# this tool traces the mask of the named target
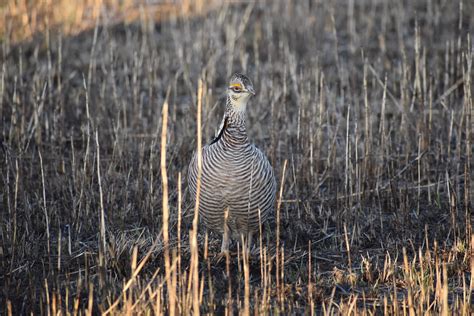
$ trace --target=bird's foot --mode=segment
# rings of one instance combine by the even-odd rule
[[[230,254],[229,250],[221,250],[221,252],[216,255],[213,260],[216,264],[220,263],[221,261],[226,260],[226,262],[228,257],[229,259]]]

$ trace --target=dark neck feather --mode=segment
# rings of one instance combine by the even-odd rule
[[[225,142],[232,144],[238,144],[247,143],[248,139],[246,129],[245,112],[235,111],[231,103],[230,96],[227,96],[226,108],[224,116],[224,121],[222,129],[219,132],[218,136],[214,139],[212,143],[218,142],[221,138]]]
[[[223,134],[227,127],[228,123],[228,117],[224,116],[224,122],[223,122],[221,130],[220,130],[218,135],[212,140],[211,145],[215,143],[221,139],[222,139]]]

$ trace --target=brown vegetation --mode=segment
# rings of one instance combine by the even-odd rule
[[[202,8],[203,3],[157,16],[148,12],[160,4],[140,5],[125,1],[138,11],[134,21],[122,22],[122,17],[110,18],[109,11],[124,12],[115,1],[100,1],[91,24],[75,11],[79,24],[62,23],[62,15],[46,6],[33,25],[27,0],[4,6],[0,79],[0,314],[174,313],[186,314],[191,310],[210,313],[356,314],[471,314],[474,297],[474,236],[472,230],[473,187],[473,63],[474,5],[468,1],[280,1],[264,2],[238,1]],[[219,263],[215,258],[221,244],[217,235],[193,234],[193,209],[186,192],[186,167],[195,148],[202,112],[202,142],[208,142],[221,119],[223,88],[234,70],[249,74],[258,94],[249,104],[249,136],[269,155],[281,185],[278,210],[259,237],[260,254],[249,256],[234,243],[232,255]],[[21,24],[10,9],[15,6],[28,17]]]

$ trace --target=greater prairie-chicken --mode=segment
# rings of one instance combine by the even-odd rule
[[[202,168],[199,215],[203,223],[209,229],[223,234],[221,252],[228,251],[229,236],[238,240],[242,237],[247,238],[247,244],[251,243],[252,234],[259,229],[259,224],[265,222],[274,209],[276,190],[276,183],[273,169],[264,153],[249,141],[246,128],[246,110],[248,102],[255,92],[252,82],[247,76],[237,73],[231,77],[227,92],[224,116],[219,131],[213,141],[202,148]],[[188,183],[190,194],[195,202],[198,177],[197,152],[195,152],[189,166]]]

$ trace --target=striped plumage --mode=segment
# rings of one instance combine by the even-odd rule
[[[239,238],[242,234],[250,239],[252,233],[259,229],[259,209],[261,224],[265,221],[274,209],[276,189],[276,184],[273,169],[263,152],[254,145],[250,143],[247,136],[245,120],[247,102],[255,93],[251,81],[245,76],[241,74],[233,74],[227,93],[226,107],[224,116],[219,133],[211,143],[203,147],[202,154],[202,170],[199,215],[206,227],[223,234],[222,250],[227,251],[229,234],[234,238]],[[195,201],[198,171],[197,155],[195,152],[189,166],[188,183],[191,196]],[[226,222],[224,218],[227,209],[228,215]],[[227,223],[227,230],[223,224]]]

